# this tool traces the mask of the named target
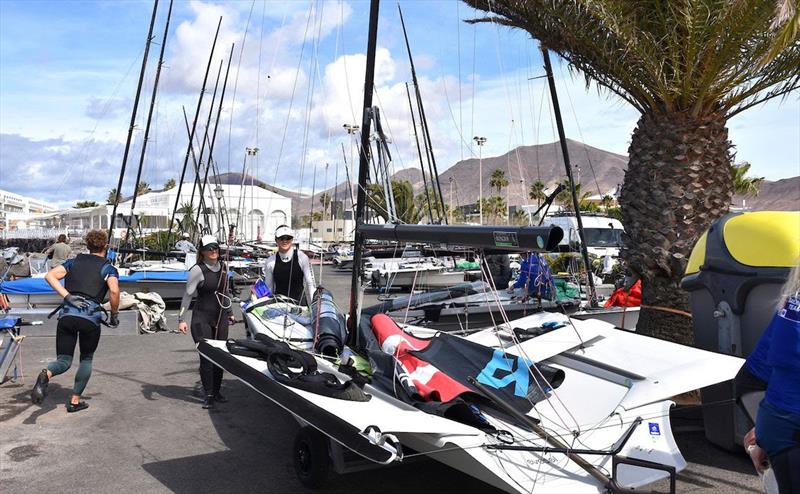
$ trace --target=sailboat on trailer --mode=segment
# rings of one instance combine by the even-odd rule
[[[361,269],[354,269],[349,315],[346,321],[323,289],[319,289],[309,310],[286,299],[268,296],[243,305],[249,339],[224,341],[204,340],[197,345],[199,353],[293,415],[302,424],[292,452],[298,478],[309,487],[322,483],[331,461],[340,467],[344,448],[378,466],[402,462],[408,447],[505,491],[515,493],[625,492],[667,477],[674,493],[677,472],[687,466],[672,436],[669,418],[670,396],[734,378],[743,360],[618,330],[603,321],[573,319],[563,314],[542,312],[478,332],[463,337],[407,326],[401,328],[378,309],[360,309]],[[544,252],[556,245],[563,234],[559,227],[462,226],[363,224],[372,92],[379,0],[371,2],[358,193],[355,267],[360,267],[360,247],[368,238],[403,242],[432,242],[511,252]]]

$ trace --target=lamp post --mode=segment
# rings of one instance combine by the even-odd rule
[[[352,166],[354,160],[353,155],[353,135],[360,133],[360,126],[355,124],[350,124],[344,123],[343,127],[347,133],[350,138],[349,143],[351,158],[350,164],[347,166]],[[352,184],[349,178],[348,179],[348,184],[351,201],[353,196]],[[348,178],[353,174],[348,172]],[[351,207],[355,208],[355,205],[351,203]]]
[[[252,212],[254,208],[253,200],[254,201],[252,186],[254,186],[253,176],[254,175],[250,174],[251,180],[250,179],[251,193],[251,207],[249,217],[249,228],[245,228],[245,236],[249,235],[251,239],[252,237],[254,228],[253,227],[253,217]],[[259,150],[258,147],[249,148],[251,147],[246,147],[246,152],[248,156],[252,157],[251,160],[256,157]],[[239,216],[241,217],[241,212],[239,212]],[[244,176],[243,178],[243,184],[244,182]]]
[[[473,139],[479,147],[479,210],[480,224],[483,225],[483,198],[482,189],[483,191],[482,182],[482,148],[485,143],[487,139],[484,137],[479,136],[475,136]]]
[[[449,178],[449,183],[450,209],[450,216],[449,223],[452,224],[453,222],[453,211],[454,207],[453,196],[453,182],[454,180],[452,174]]]
[[[223,224],[223,220],[222,201],[224,193],[224,189],[219,185],[217,185],[214,190],[214,194],[217,200],[218,204],[218,222],[217,229],[218,231],[222,230],[224,234]]]

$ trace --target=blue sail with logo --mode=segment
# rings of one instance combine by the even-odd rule
[[[455,380],[479,393],[479,390],[469,383],[467,377],[472,377],[485,386],[490,388],[507,403],[523,413],[530,411],[534,404],[547,398],[548,394],[563,383],[565,376],[564,371],[542,363],[535,363],[522,357],[506,353],[503,349],[487,347],[467,340],[440,332],[432,338],[429,345],[421,350],[411,352],[417,357],[428,362]]]

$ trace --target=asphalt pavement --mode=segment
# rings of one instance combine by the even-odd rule
[[[55,358],[55,337],[29,337],[22,343],[22,379],[0,385],[0,493],[68,492],[101,493],[299,493],[314,492],[302,486],[295,476],[290,452],[298,426],[290,415],[227,374],[222,389],[229,401],[210,411],[202,409],[197,355],[190,336],[174,333],[129,336],[113,334],[114,330],[105,328],[94,361],[94,369],[84,397],[90,408],[70,415],[65,410],[76,366],[52,380],[44,404],[32,406],[29,396],[37,372]],[[695,409],[673,414],[673,427],[678,444],[690,466],[678,475],[678,492],[715,494],[757,492],[761,485],[744,453],[730,453],[707,442],[702,431],[702,419]],[[498,492],[490,487],[428,458],[396,466],[332,476],[319,493],[463,493]],[[349,297],[349,275],[326,269],[321,282],[333,291],[340,306],[346,308]],[[232,327],[231,337],[245,336],[240,323]],[[171,328],[177,325],[174,309],[168,312]],[[375,300],[374,294],[365,296],[365,305]]]

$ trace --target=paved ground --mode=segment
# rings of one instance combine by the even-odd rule
[[[0,492],[9,494],[54,491],[100,493],[212,492],[217,493],[310,493],[295,478],[289,453],[297,426],[290,416],[236,380],[225,377],[224,392],[230,401],[209,412],[200,407],[197,355],[189,336],[174,334],[115,336],[106,328],[94,361],[94,372],[85,394],[90,408],[77,414],[67,414],[64,407],[74,378],[74,368],[53,380],[44,406],[30,405],[29,394],[36,372],[54,357],[54,337],[27,338],[23,347],[24,384],[8,382],[0,386]],[[705,441],[697,414],[683,413],[673,418],[678,443],[690,466],[679,475],[678,492],[713,494],[755,492],[760,484],[744,454],[730,454]],[[457,493],[496,492],[491,488],[434,461],[426,460],[399,466],[333,477],[322,493],[418,492]],[[349,291],[348,276],[326,272],[324,281],[345,307]],[[237,324],[232,336],[243,336],[243,328]]]

